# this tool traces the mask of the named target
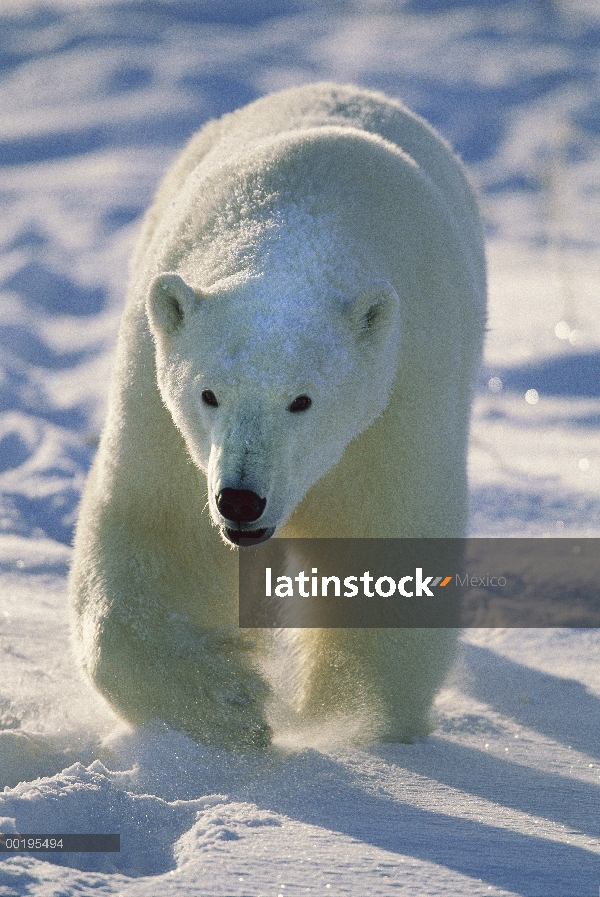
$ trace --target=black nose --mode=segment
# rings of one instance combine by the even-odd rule
[[[248,490],[240,490],[229,488],[224,488],[217,497],[216,503],[219,511],[226,520],[237,522],[252,522],[258,519],[263,513],[266,503],[266,499],[259,497],[255,492]]]

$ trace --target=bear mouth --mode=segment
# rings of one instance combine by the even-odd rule
[[[271,527],[252,530],[237,530],[223,526],[223,531],[227,539],[233,544],[240,547],[251,547],[266,541],[271,538],[275,530],[275,527]]]

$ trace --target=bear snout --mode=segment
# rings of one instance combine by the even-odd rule
[[[262,498],[252,491],[229,488],[223,488],[216,498],[216,503],[219,513],[228,521],[239,523],[249,523],[258,520],[261,516],[266,505],[266,498]]]

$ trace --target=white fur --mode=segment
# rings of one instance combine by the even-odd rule
[[[237,550],[224,542],[216,497],[223,487],[250,489],[266,499],[263,524],[280,536],[313,537],[463,536],[467,510],[466,453],[471,393],[481,351],[485,314],[485,263],[477,207],[458,159],[427,124],[384,95],[319,83],[269,96],[202,128],[169,172],[146,219],[132,270],[105,430],[83,497],[70,584],[77,649],[83,668],[121,714],[136,723],[156,716],[202,740],[231,747],[269,741],[267,667],[276,647],[237,628]],[[441,630],[306,630],[284,636],[297,670],[286,696],[292,713],[302,722],[348,714],[370,717],[370,736],[400,740],[429,731],[429,709],[454,653],[455,635]],[[300,394],[312,398],[310,410],[292,415],[288,406]],[[216,409],[203,403],[202,390],[211,390],[219,401]]]

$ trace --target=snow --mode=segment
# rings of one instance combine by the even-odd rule
[[[599,633],[594,630],[466,630],[460,663],[438,700],[439,725],[433,735],[412,745],[349,746],[342,721],[332,720],[329,730],[292,735],[278,749],[256,756],[214,751],[156,725],[133,733],[77,675],[69,651],[65,583],[77,503],[102,423],[127,266],[140,217],[172,156],[204,121],[277,88],[328,78],[385,90],[423,114],[458,148],[482,194],[490,267],[490,333],[474,411],[470,466],[473,535],[600,536],[600,318],[598,314],[600,218],[599,8],[593,0],[478,0],[238,0],[119,0],[4,0],[0,14],[0,200],[0,761],[0,829],[4,832],[121,832],[121,853],[16,854],[0,860],[0,897],[90,894],[266,895],[526,895],[530,897],[592,897],[600,887],[600,704]]]

